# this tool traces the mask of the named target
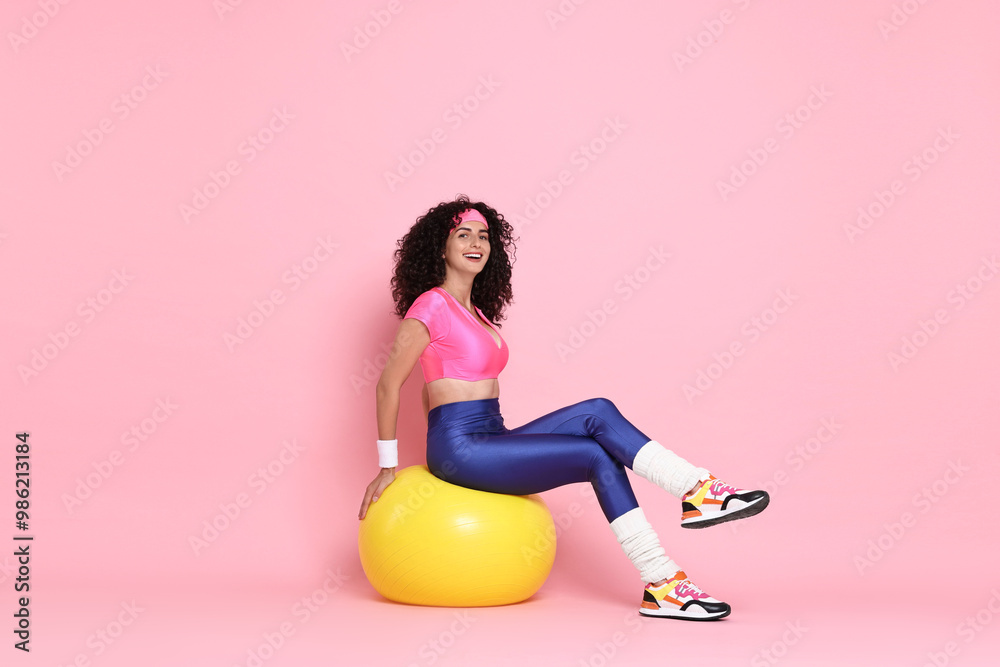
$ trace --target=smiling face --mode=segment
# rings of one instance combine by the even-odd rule
[[[446,271],[472,274],[472,279],[481,271],[489,258],[490,248],[488,229],[483,223],[475,220],[461,222],[449,235],[445,249]]]

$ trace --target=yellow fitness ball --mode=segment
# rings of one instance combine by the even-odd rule
[[[376,590],[387,599],[408,604],[466,607],[501,605],[519,602],[531,597],[545,582],[553,564],[556,548],[555,526],[550,511],[538,495],[518,496],[478,491],[445,482],[433,475],[425,464],[400,470],[378,500],[371,504],[359,530],[359,553],[365,575]]]

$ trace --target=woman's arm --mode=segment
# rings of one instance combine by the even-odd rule
[[[398,414],[400,389],[416,364],[420,355],[430,341],[430,335],[425,325],[417,319],[404,319],[398,329],[388,361],[376,385],[376,403],[378,438],[382,440],[395,439]]]
[[[376,410],[378,433],[378,440],[395,440],[400,397],[400,389],[415,365],[420,355],[430,341],[430,335],[425,325],[418,320],[409,318],[403,320],[399,328],[387,363],[376,386]],[[359,513],[359,519],[364,519],[370,503],[376,501],[383,491],[394,479],[395,468],[381,468],[375,479],[368,486]]]

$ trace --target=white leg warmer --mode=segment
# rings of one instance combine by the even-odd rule
[[[696,467],[663,446],[655,440],[651,440],[638,451],[633,462],[633,472],[659,486],[678,498],[680,498],[701,480],[707,479],[710,473],[706,468]]]
[[[638,569],[643,583],[650,583],[669,578],[680,569],[674,561],[666,556],[656,534],[646,519],[641,508],[638,506],[613,520],[610,524],[611,528],[627,556]]]

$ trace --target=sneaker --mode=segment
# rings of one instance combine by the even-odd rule
[[[708,480],[704,481],[697,490],[682,499],[682,515],[681,526],[685,528],[703,528],[730,521],[749,517],[758,514],[766,508],[769,502],[768,492],[761,490],[749,490],[739,489],[717,479],[714,475],[710,475]]]
[[[689,580],[683,571],[678,571],[673,577],[659,587],[655,587],[651,584],[646,585],[639,613],[648,616],[700,621],[715,620],[729,615],[731,611],[730,605],[711,597]]]

